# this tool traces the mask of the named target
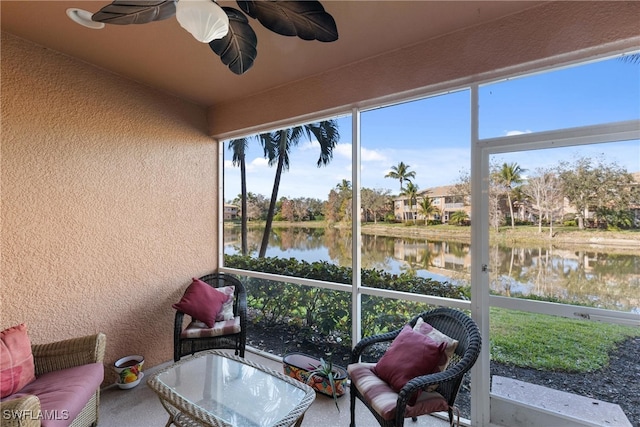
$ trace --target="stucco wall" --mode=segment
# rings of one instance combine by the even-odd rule
[[[206,112],[201,108],[157,92],[3,33],[1,66],[2,112],[1,180],[1,328],[26,321],[33,343],[49,342],[101,331],[107,335],[106,364],[131,353],[145,355],[148,367],[172,359],[173,302],[178,300],[191,278],[216,269],[217,173],[216,141],[207,136]],[[115,379],[108,368],[107,382]]]
[[[210,134],[222,138],[237,134],[237,130],[243,129],[248,133],[282,125],[292,120],[311,120],[317,112],[333,113],[379,101],[402,94],[412,95],[419,91],[433,90],[511,75],[516,73],[578,60],[612,51],[611,50],[640,46],[640,2],[605,2],[582,1],[549,3],[492,22],[472,27],[355,63],[243,99],[213,106],[208,111]]]

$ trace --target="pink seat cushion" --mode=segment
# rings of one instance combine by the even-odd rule
[[[21,390],[19,394],[36,394],[40,400],[42,414],[48,414],[42,418],[42,427],[67,427],[78,415],[92,396],[99,388],[104,378],[104,367],[102,363],[94,363],[71,368],[50,372],[42,375]]]
[[[196,321],[191,322],[181,333],[181,338],[200,338],[213,337],[240,333],[241,331],[240,317],[235,317],[231,319],[223,321],[216,322],[212,328],[208,328],[207,325],[202,322]]]
[[[352,382],[371,407],[385,420],[391,420],[395,418],[398,395],[386,382],[376,376],[372,369],[375,365],[371,363],[358,363],[349,365],[347,369]],[[405,406],[404,418],[415,417],[429,413],[443,411],[447,411],[449,406],[446,400],[443,396],[436,392],[422,392],[414,404]]]

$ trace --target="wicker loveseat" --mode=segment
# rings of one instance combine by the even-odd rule
[[[104,378],[104,367],[103,363],[107,337],[101,333],[93,335],[45,344],[31,345],[36,379],[15,393],[2,399],[0,423],[1,427],[17,427],[60,426],[85,427],[97,425],[98,421],[100,386]]]

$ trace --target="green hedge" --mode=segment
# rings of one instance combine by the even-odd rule
[[[310,287],[258,278],[246,277],[243,281],[247,287],[248,304],[255,316],[254,321],[263,322],[268,325],[287,324],[295,324],[305,330],[322,335],[328,339],[338,341],[350,347],[351,323],[351,293]],[[352,271],[351,267],[342,267],[326,262],[315,262],[311,263],[291,258],[254,258],[238,255],[225,255],[225,266],[232,268],[326,281],[351,285]],[[362,269],[362,284],[369,287],[444,297],[469,300],[470,287],[460,287],[452,284],[414,276],[404,273],[397,275],[374,269]],[[362,334],[366,336],[399,328],[408,320],[420,312],[429,309],[428,305],[389,298],[372,297],[364,295],[362,299]]]

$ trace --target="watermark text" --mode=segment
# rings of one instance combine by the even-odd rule
[[[23,419],[26,420],[69,420],[69,410],[14,410],[2,409],[2,419],[7,420]]]

